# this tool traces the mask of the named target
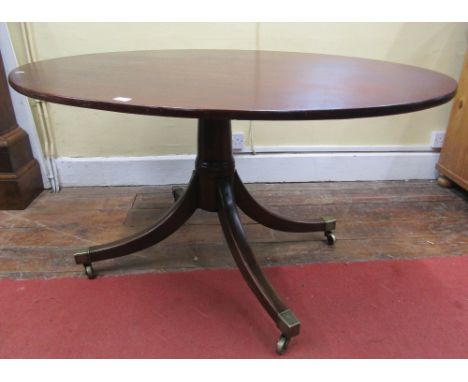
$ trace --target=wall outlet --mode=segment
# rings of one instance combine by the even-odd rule
[[[234,132],[232,135],[232,149],[238,151],[242,150],[244,147],[244,133],[242,132]]]
[[[435,149],[439,149],[442,148],[444,141],[445,135],[445,131],[433,131],[431,135],[431,142],[430,144],[431,148]]]

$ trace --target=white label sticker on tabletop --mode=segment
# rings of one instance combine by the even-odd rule
[[[123,102],[128,102],[132,100],[132,98],[124,97],[117,97],[113,98],[113,100]]]

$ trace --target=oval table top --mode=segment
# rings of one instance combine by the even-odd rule
[[[417,67],[374,60],[319,54],[265,51],[213,50],[158,50],[92,54],[45,60],[21,66],[10,73],[9,82],[14,89],[30,97],[61,104],[128,113],[179,117],[262,120],[285,120],[330,119],[366,117],[405,113],[428,108],[447,102],[455,95],[457,82],[446,75]]]

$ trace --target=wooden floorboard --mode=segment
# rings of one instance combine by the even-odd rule
[[[241,215],[249,239],[260,263],[265,266],[284,264],[301,264],[319,262],[344,262],[417,258],[435,256],[457,256],[468,255],[468,194],[457,188],[445,190],[432,181],[388,181],[384,182],[332,182],[310,183],[254,184],[247,186],[258,201],[273,211],[298,220],[313,219],[327,214],[337,217],[337,244],[331,248],[325,244],[321,233],[287,233],[270,230]],[[44,191],[25,211],[0,211],[0,276],[12,278],[82,276],[82,268],[74,263],[73,254],[76,250],[122,238],[154,223],[173,204],[170,186],[154,187],[105,187],[67,188],[56,194]],[[234,263],[225,244],[216,214],[198,210],[181,229],[162,243],[133,255],[97,263],[94,268],[103,274],[109,275],[129,273],[179,271],[204,268],[233,267]]]

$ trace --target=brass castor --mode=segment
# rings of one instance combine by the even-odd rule
[[[278,355],[282,355],[286,352],[288,345],[290,341],[290,338],[289,338],[283,334],[281,334],[277,342],[276,349],[276,351]]]
[[[86,264],[88,265],[84,265],[85,273],[89,280],[94,279],[95,279],[97,275],[96,274],[94,270],[94,269],[91,264]]]
[[[336,237],[334,233],[330,232],[325,232],[325,236],[327,241],[327,244],[330,245],[330,246],[335,244],[336,242]]]
[[[449,188],[453,187],[453,182],[449,179],[446,177],[441,175],[441,176],[438,177],[437,180],[438,185],[445,188]]]
[[[175,186],[173,187],[172,188],[172,193],[174,201],[177,201],[181,196],[184,192],[184,188]]]

